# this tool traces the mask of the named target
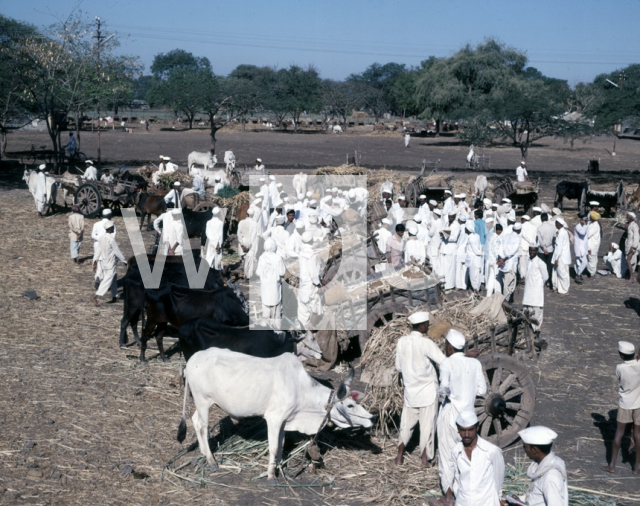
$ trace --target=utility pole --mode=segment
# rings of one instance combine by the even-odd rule
[[[98,89],[97,102],[98,130],[97,157],[97,166],[100,167],[101,159],[101,142],[100,131],[101,133],[100,124],[100,91],[101,69],[101,46],[104,38],[101,31],[101,25],[102,23],[100,18],[96,16],[95,19],[97,28],[96,33],[93,37],[97,42],[97,68],[98,72],[97,76],[98,82],[97,91]]]

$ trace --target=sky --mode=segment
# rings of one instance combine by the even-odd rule
[[[445,57],[467,44],[476,45],[491,36],[526,53],[532,66],[549,76],[567,80],[570,85],[593,80],[596,75],[617,70],[633,63],[640,63],[640,48],[637,24],[640,17],[640,0],[618,0],[611,2],[592,0],[538,0],[531,2],[516,0],[441,0],[437,2],[425,0],[181,0],[0,0],[0,14],[41,27],[50,25],[78,10],[90,21],[97,15],[107,23],[107,30],[117,32],[121,53],[139,56],[148,74],[154,55],[179,48],[210,59],[215,73],[226,75],[240,64],[265,65],[279,67],[315,65],[323,78],[343,79],[352,73],[360,73],[372,63],[398,62],[414,67],[430,56]]]

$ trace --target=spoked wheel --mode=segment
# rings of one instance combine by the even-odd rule
[[[81,213],[85,218],[94,218],[100,211],[102,204],[102,197],[96,188],[92,184],[86,183],[78,188],[74,198],[75,204],[77,204]]]
[[[510,356],[496,353],[482,356],[478,358],[482,364],[487,387],[487,393],[484,397],[476,399],[475,409],[480,425],[480,435],[494,444],[502,448],[508,446],[518,438],[518,431],[526,428],[532,416],[535,405],[535,387],[532,379],[525,366],[516,359]]]
[[[120,210],[123,206],[121,201],[116,199],[114,200],[110,200],[103,202],[105,203],[105,207],[107,207],[112,210],[113,215],[114,215],[118,212],[120,212]]]
[[[203,202],[199,204],[193,209],[193,211],[198,212],[205,212],[209,210],[214,208],[215,206],[213,203],[209,202]]]

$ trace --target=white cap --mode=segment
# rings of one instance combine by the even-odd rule
[[[303,220],[299,220],[295,222],[295,228],[298,229],[303,229],[304,227],[304,223],[301,221]]]
[[[508,198],[504,197],[506,198],[504,198],[500,201],[507,203],[511,203],[512,201]]]
[[[619,244],[618,244],[614,242],[612,242],[611,245],[612,247],[613,245],[614,249],[619,249]]]
[[[265,182],[266,180],[266,178],[262,177],[260,177],[259,180],[261,182]]]
[[[399,197],[398,195],[398,200],[405,200],[405,196],[401,195]]]
[[[102,212],[102,216],[111,216],[112,214],[112,213],[111,209],[104,209]]]
[[[552,214],[557,216],[558,215],[562,214],[562,211],[558,208],[554,207],[552,210]]]
[[[85,164],[88,164],[93,165],[93,161],[91,160],[85,160]]]
[[[526,164],[526,161],[525,160],[521,160],[520,164],[521,163],[522,164]]]
[[[311,234],[312,233],[307,231],[302,234],[302,240],[304,243],[308,243],[312,241],[313,239],[313,235]]]
[[[465,199],[467,196],[467,194],[465,193],[461,193],[460,196],[461,199]]]
[[[469,232],[474,233],[475,231],[475,224],[471,221],[467,221],[465,227]]]
[[[277,186],[278,187],[282,187],[283,186],[282,183],[277,183],[276,187]]]
[[[560,223],[563,227],[567,227],[567,225],[566,221],[562,218],[558,218],[557,217],[556,222]]]
[[[417,214],[413,217],[413,220],[417,223],[421,223],[422,221],[421,216]]]
[[[521,230],[522,228],[522,224],[520,223],[515,223],[513,226],[513,230]]]
[[[528,221],[531,219],[530,216],[526,215],[523,215],[522,218],[523,220]]]
[[[46,164],[40,164],[38,168],[40,170],[44,170],[46,168]]]
[[[114,227],[114,222],[110,220],[106,220],[108,221],[104,222],[103,226],[105,230],[109,228]]]
[[[257,205],[261,203],[262,203],[262,199],[260,198],[255,199],[252,203],[252,205],[258,206]]]
[[[430,319],[430,315],[428,312],[424,311],[420,311],[412,314],[408,317],[409,322],[415,325],[418,324],[429,321]]]
[[[218,207],[214,207],[212,210],[212,215],[216,215],[219,214],[220,210],[220,208]]]
[[[264,250],[268,252],[275,252],[277,249],[277,245],[274,239],[270,237],[268,238],[267,238],[264,244]]]
[[[214,180],[219,182],[221,179],[220,177],[215,177]]]
[[[498,203],[492,203],[491,206],[492,208],[496,208],[499,207]]]
[[[310,206],[318,204],[316,203],[318,202],[314,199],[313,199],[309,201],[309,204]]]
[[[454,209],[452,210],[448,213],[448,216],[456,216],[458,214],[457,210]]]
[[[420,196],[419,194],[419,199],[426,199],[426,195],[422,194]]]
[[[253,216],[254,212],[254,208],[250,207],[249,207],[246,212],[247,215],[249,216]]]
[[[330,191],[334,193],[337,193],[339,191],[337,187],[333,187]]]
[[[524,443],[532,445],[550,445],[557,438],[558,434],[554,431],[544,426],[533,426],[517,432]]]
[[[447,333],[445,338],[447,342],[449,342],[454,348],[459,349],[463,349],[466,343],[466,339],[464,335],[460,332],[454,329],[450,329]]]
[[[633,218],[635,221],[636,216],[634,212],[628,211],[627,214],[627,216],[629,216]]]
[[[619,341],[618,344],[618,351],[623,354],[629,355],[633,355],[635,352],[635,347],[632,343],[625,341]]]
[[[507,220],[515,222],[516,221],[516,217],[515,210],[512,209],[508,214],[507,212]]]
[[[285,216],[278,216],[274,219],[274,223],[277,225],[281,225],[284,224],[285,220]]]
[[[433,213],[439,216],[443,215],[442,214],[442,211],[439,209],[435,209],[434,208]]]
[[[274,205],[274,208],[280,208],[282,207],[284,203],[282,199],[278,199],[273,205]]]
[[[459,413],[456,419],[456,424],[461,427],[466,428],[474,426],[478,423],[478,419],[476,415],[473,411],[468,410],[464,410]]]
[[[461,214],[458,216],[458,220],[463,223],[465,223],[467,221],[467,217],[463,214]]]
[[[446,194],[453,195],[451,191],[449,190],[445,190],[444,193]]]
[[[176,181],[172,184],[175,186],[181,186],[181,183],[178,181]]]
[[[172,159],[169,157],[164,156],[162,157],[164,161],[169,161]]]
[[[492,202],[491,199],[487,198],[484,198],[483,201],[484,204],[488,206],[491,206]]]
[[[175,209],[171,209],[171,214],[174,216],[180,215],[181,213],[181,209],[179,208],[173,208]]]
[[[312,197],[313,193],[312,191],[307,191],[306,193],[306,197],[308,198]]]
[[[417,235],[418,231],[418,229],[416,225],[411,225],[408,230],[410,235],[414,235],[413,236]]]
[[[590,201],[589,204],[591,206],[598,206],[601,204],[597,201]]]
[[[277,178],[273,175],[270,175],[269,178],[270,180],[275,181],[276,179]]]
[[[533,212],[538,212],[542,213],[542,209],[539,207],[536,206],[532,208]]]
[[[462,194],[456,194],[455,193],[454,198],[460,199],[462,198]]]
[[[356,193],[354,188],[352,188],[348,190],[347,194],[350,199],[352,199],[356,197]]]
[[[325,193],[331,193],[332,191],[332,189],[331,188],[327,188],[326,190],[325,188]]]
[[[384,218],[381,220],[383,224],[391,225],[392,223],[392,221],[388,218]]]
[[[438,205],[438,203],[434,200],[432,199],[428,201],[428,204],[433,205],[435,207],[439,206]]]
[[[260,163],[262,163],[262,160],[259,158],[257,158],[256,161]]]

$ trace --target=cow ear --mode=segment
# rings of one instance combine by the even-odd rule
[[[350,395],[354,401],[359,402],[365,397],[365,394],[362,392],[352,390],[350,393]]]

